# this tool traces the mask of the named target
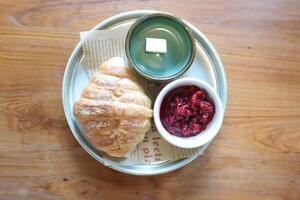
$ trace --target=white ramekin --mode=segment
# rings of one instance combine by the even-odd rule
[[[218,95],[214,89],[206,83],[198,79],[190,78],[181,78],[170,83],[163,88],[157,97],[155,101],[154,108],[154,121],[157,129],[161,136],[168,142],[176,146],[183,148],[194,148],[202,146],[208,143],[216,136],[219,131],[221,127],[224,115],[223,105]],[[205,91],[209,97],[214,103],[215,109],[215,113],[212,120],[210,121],[205,130],[204,130],[199,134],[195,136],[189,137],[178,137],[170,134],[163,126],[161,122],[160,115],[160,110],[161,104],[166,95],[173,89],[181,86],[185,86],[187,85],[192,85],[197,86]]]

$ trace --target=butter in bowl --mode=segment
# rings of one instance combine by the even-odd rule
[[[195,43],[191,31],[185,23],[176,17],[162,13],[157,13],[153,14],[147,15],[137,20],[130,28],[126,38],[125,50],[129,63],[133,70],[146,79],[153,81],[169,81],[177,78],[188,70],[194,60],[195,52]]]

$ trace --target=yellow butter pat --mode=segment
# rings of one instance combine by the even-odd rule
[[[157,53],[166,53],[167,51],[167,43],[166,39],[152,38],[146,38],[146,52]]]

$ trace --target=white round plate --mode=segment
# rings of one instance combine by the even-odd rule
[[[142,165],[134,165],[122,166],[117,160],[105,155],[100,151],[96,150],[86,139],[82,134],[75,119],[74,118],[72,112],[73,103],[78,97],[88,81],[87,75],[84,72],[84,65],[82,47],[81,49],[82,44],[79,42],[72,53],[67,64],[64,76],[62,91],[63,105],[67,121],[74,136],[84,149],[93,157],[101,163],[115,170],[125,173],[135,175],[154,175],[166,173],[177,169],[188,164],[199,156],[192,156],[181,160],[164,162],[158,164]],[[203,34],[191,24],[185,21],[188,24],[192,31],[196,41],[196,55],[193,63],[191,67],[184,76],[196,78],[203,80],[216,90],[222,102],[224,109],[226,108],[227,98],[227,85],[225,72],[219,56],[213,46]],[[136,19],[150,13],[158,12],[160,11],[144,10],[138,10],[122,13],[114,16],[107,19],[95,26],[92,30],[117,29],[121,29],[132,24]],[[208,145],[199,148],[206,149]]]

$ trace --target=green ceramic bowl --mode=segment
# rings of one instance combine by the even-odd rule
[[[192,63],[195,55],[195,44],[193,35],[187,25],[179,19],[168,14],[157,13],[148,15],[147,15],[137,20],[131,27],[127,35],[125,48],[127,57],[130,65],[136,72],[147,79],[155,81],[164,81],[174,79],[186,72]],[[167,52],[162,54],[160,53],[152,53],[146,52],[146,38],[156,38],[165,39],[167,42]]]

